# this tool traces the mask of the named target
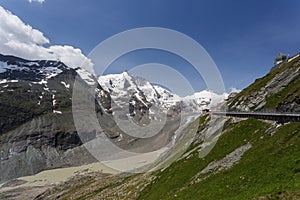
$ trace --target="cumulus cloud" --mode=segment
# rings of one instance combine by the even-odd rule
[[[28,0],[30,3],[35,2],[42,3],[46,1],[44,0]]]
[[[50,45],[49,39],[45,37],[43,33],[33,28],[29,25],[25,24],[20,18],[0,6],[0,53],[9,55],[13,55],[21,57],[27,59],[31,59],[35,60],[40,59],[55,60],[59,60],[63,62],[68,66],[74,68],[82,66],[82,67],[91,72],[93,72],[93,64],[90,59],[85,56],[80,49],[71,46],[65,45],[64,46],[58,45]],[[39,1],[44,1],[42,0],[36,0]]]

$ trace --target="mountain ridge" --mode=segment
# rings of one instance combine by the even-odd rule
[[[279,124],[273,121],[227,117],[217,117],[209,113],[195,120],[191,125],[198,123],[197,132],[183,155],[170,160],[172,164],[165,167],[161,170],[132,175],[128,174],[117,176],[118,181],[108,179],[100,180],[101,174],[89,173],[80,177],[76,176],[66,182],[44,192],[38,199],[74,198],[97,199],[111,198],[116,199],[243,199],[299,199],[300,195],[299,163],[300,141],[300,122],[294,122]],[[283,111],[277,102],[286,101],[288,106],[297,105],[297,101],[294,101],[299,94],[298,80],[299,76],[297,70],[300,65],[298,58],[294,58],[292,63],[284,62],[276,66],[265,76],[257,80],[235,97],[228,100],[229,110],[251,111],[255,112],[258,105],[263,102],[267,105],[272,103],[276,111]],[[221,120],[225,120],[224,128],[219,135],[217,125]],[[274,94],[280,101],[271,102]],[[89,176],[92,183],[83,181]],[[285,95],[292,97],[290,102]],[[71,189],[77,187],[81,188],[75,191]],[[212,123],[215,130],[210,126]]]
[[[114,143],[125,149],[133,151],[146,151],[157,148],[170,142],[178,125],[178,121],[183,105],[180,98],[163,88],[153,85],[144,79],[133,77],[127,73],[127,78],[133,81],[123,79],[123,84],[114,85],[120,89],[114,93],[107,88],[105,84],[99,84],[97,78],[92,74],[81,68],[70,68],[59,61],[43,60],[32,61],[12,56],[0,55],[0,139],[3,144],[0,148],[0,160],[1,166],[0,181],[2,181],[21,176],[34,174],[43,170],[91,163],[97,161],[82,147],[84,142],[79,136],[75,128],[72,113],[72,96],[74,81],[78,81],[79,90],[86,91],[93,89],[92,94],[86,93],[96,100],[96,113],[102,126],[106,128],[105,135]],[[162,109],[165,113],[161,113],[161,118],[166,115],[168,121],[166,125],[156,137],[140,139],[124,133],[114,121],[114,115],[123,105],[124,117],[131,118],[138,124],[144,126],[152,120],[158,121],[160,117],[154,107],[155,102],[158,109]],[[199,101],[191,101],[191,97],[187,102],[194,105],[194,109],[186,112],[202,112],[211,102],[208,97],[203,98],[199,97]],[[84,133],[89,140],[96,137],[95,130],[90,130]],[[77,160],[66,159],[66,155],[73,155],[76,151],[79,156]],[[16,162],[20,162],[20,169],[8,167],[16,164]],[[145,142],[152,144],[150,149],[144,147]],[[120,90],[123,94],[124,100],[120,99]],[[115,78],[124,75],[109,75]],[[131,92],[125,89],[131,87]],[[207,91],[207,95],[213,94]],[[160,95],[157,90],[162,91]],[[174,102],[171,97],[175,97]],[[60,161],[55,163],[55,159]]]

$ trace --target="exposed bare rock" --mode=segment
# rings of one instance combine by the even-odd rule
[[[252,147],[253,146],[249,143],[245,145],[238,148],[229,154],[227,155],[222,159],[218,161],[211,162],[208,166],[195,175],[194,179],[193,179],[192,183],[196,183],[210,176],[211,174],[209,173],[215,174],[219,172],[220,171],[225,170],[230,168],[240,160],[244,153]],[[204,174],[204,178],[203,176]]]
[[[228,103],[228,110],[245,111],[267,111],[290,112],[296,112],[300,111],[300,97],[296,95],[294,98],[295,90],[294,92],[291,88],[288,92],[287,96],[283,96],[279,95],[275,98],[282,98],[293,97],[289,100],[287,99],[283,99],[283,102],[276,105],[268,106],[267,105],[270,97],[274,98],[273,96],[279,94],[280,92],[300,79],[300,59],[298,58],[289,62],[287,61],[275,67],[271,70],[269,74],[262,78],[258,79],[251,85],[234,98]]]

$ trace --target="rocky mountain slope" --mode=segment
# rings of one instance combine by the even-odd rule
[[[47,169],[80,165],[97,161],[83,146],[84,142],[76,130],[72,113],[72,97],[74,81],[78,80],[77,89],[88,93],[95,102],[98,119],[108,138],[117,145],[127,150],[143,152],[152,149],[146,149],[145,144],[150,144],[148,148],[158,149],[171,141],[179,124],[178,117],[190,104],[194,108],[185,112],[201,112],[203,108],[211,107],[212,102],[224,100],[223,95],[219,95],[206,91],[203,95],[197,94],[196,100],[194,97],[180,98],[176,95],[158,86],[154,86],[143,78],[130,76],[127,72],[117,75],[108,75],[97,78],[80,67],[76,69],[70,68],[60,61],[49,61],[41,60],[31,61],[12,56],[0,55],[0,178],[0,182],[25,175],[31,175]],[[138,138],[127,134],[119,128],[114,120],[115,116],[132,118],[138,125],[145,125],[152,120],[157,121],[164,116],[167,116],[167,123],[157,136],[150,138]],[[84,132],[88,140],[95,139],[97,130],[89,129]],[[89,94],[91,88],[95,90],[93,94]],[[125,113],[120,113],[121,109]]]
[[[255,82],[245,89],[234,98],[229,101],[227,105],[229,110],[248,111],[264,111],[287,112],[300,112],[300,97],[299,93],[300,83],[300,57],[298,53],[297,55],[279,64],[274,66],[269,73],[265,76],[256,80]]]
[[[160,170],[146,173],[134,174],[122,174],[115,176],[107,176],[100,173],[87,173],[69,180],[39,195],[36,199],[170,199],[280,199],[299,199],[300,195],[299,161],[300,143],[300,123],[275,124],[276,122],[253,119],[243,119],[228,117],[219,117],[208,114],[201,117],[185,129],[191,129],[196,123],[198,131],[193,137],[193,141],[189,146],[185,153],[175,159],[168,160],[173,163]],[[296,98],[299,94],[297,87],[298,71],[299,59],[295,58],[290,61],[274,67],[269,74],[258,80],[228,102],[230,109],[248,110],[254,110],[265,101],[264,106],[256,110],[271,109],[282,111],[280,105],[288,105],[291,111],[296,111],[297,103]],[[217,133],[219,128],[211,129],[210,122],[216,127],[225,119],[225,124],[221,133]],[[272,96],[279,97],[275,104]],[[287,98],[283,101],[281,97]]]
[[[77,134],[73,121],[71,109],[72,101],[71,102],[73,84],[78,72],[74,69],[68,67],[61,62],[57,61],[29,61],[17,57],[0,55],[0,151],[0,181],[6,180],[12,178],[27,175],[34,174],[42,170],[66,166],[79,165],[86,163],[94,162],[96,160],[82,147],[82,142]],[[83,154],[78,159],[72,159],[75,152]],[[85,80],[82,80],[82,87],[89,87]]]
[[[75,70],[67,68],[63,63],[51,61],[38,61],[32,62],[10,56],[6,56],[0,55],[0,87],[1,99],[0,134],[12,129],[34,117],[49,112],[61,112],[60,110],[70,107],[71,89],[71,84],[74,80],[75,74],[76,74]]]

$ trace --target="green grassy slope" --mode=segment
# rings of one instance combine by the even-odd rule
[[[174,163],[162,172],[156,172],[157,179],[150,184],[140,195],[138,199],[251,199],[260,196],[300,190],[300,123],[293,123],[282,126],[276,129],[269,124],[255,119],[250,119],[233,124],[228,125],[225,130],[225,134],[221,136],[216,145],[213,149],[204,159],[200,159],[197,151],[190,156]],[[192,180],[196,174],[207,166],[210,162],[219,160],[237,148],[248,143],[252,143],[252,148],[245,152],[240,161],[230,169],[226,169],[219,172],[211,172],[211,175],[202,181],[193,184]]]
[[[224,199],[299,199],[300,195],[300,123],[290,123],[285,125],[279,126],[255,119],[249,119],[238,122],[226,123],[223,133],[210,153],[205,158],[200,158],[197,146],[202,144],[193,144],[187,150],[190,154],[181,158],[163,170],[148,173],[144,173],[132,175],[109,176],[96,173],[74,178],[64,183],[45,193],[40,199],[141,199],[149,200],[166,199],[193,199],[197,200]],[[251,148],[244,152],[240,160],[229,168],[223,169],[219,167],[215,168],[204,174],[198,174],[213,162],[222,160],[227,156],[241,147],[251,144]],[[206,123],[207,116],[200,118],[199,130],[198,134],[201,135],[205,129],[203,125]]]
[[[195,146],[191,146],[188,150],[195,149],[189,156],[174,163],[163,171],[155,172],[156,179],[143,190],[138,199],[246,199],[300,199],[300,123],[291,123],[280,126],[262,121],[253,119],[249,119],[243,121],[227,124],[221,136],[212,150],[206,157],[200,159],[198,150]],[[246,105],[250,103],[249,98],[255,99],[259,93],[265,92],[264,89],[269,82],[280,84],[287,79],[279,80],[277,74],[280,77],[291,78],[280,75],[298,71],[299,70],[299,57],[289,62],[284,63],[272,69],[265,77],[258,79],[252,84],[241,92],[235,97],[227,102],[229,109],[234,105]],[[289,109],[289,105],[296,104],[300,105],[300,77],[296,76],[289,84],[282,86],[270,93],[265,93],[265,101],[264,110],[280,110]],[[238,163],[235,163],[232,167],[225,169],[218,167],[213,169],[207,173],[198,173],[214,162],[220,161],[240,147],[251,144],[251,148],[244,153]],[[276,88],[276,85],[268,86]]]

